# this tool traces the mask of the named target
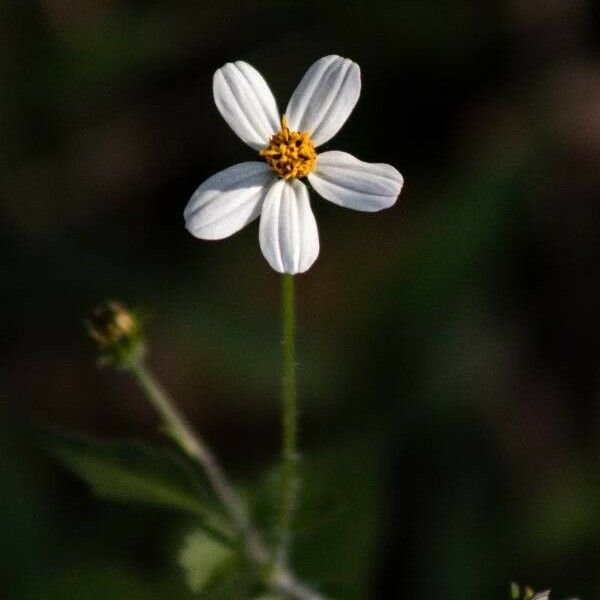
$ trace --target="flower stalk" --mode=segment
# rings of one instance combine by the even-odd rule
[[[281,297],[282,305],[281,313],[282,317],[282,353],[283,357],[282,372],[282,411],[281,415],[282,437],[281,503],[277,557],[277,563],[284,566],[287,564],[294,512],[296,504],[298,487],[297,458],[297,423],[298,419],[297,396],[296,362],[295,335],[296,331],[295,316],[295,295],[294,276],[289,274],[283,274],[281,279],[282,285],[282,293]]]

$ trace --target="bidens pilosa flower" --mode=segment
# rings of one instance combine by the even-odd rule
[[[214,99],[220,113],[236,134],[259,154],[261,161],[244,162],[228,168],[209,178],[195,191],[184,212],[186,227],[195,237],[210,240],[226,238],[260,216],[259,239],[262,252],[272,268],[279,272],[295,274],[307,271],[319,254],[319,236],[306,185],[300,180],[306,178],[323,198],[344,207],[367,212],[379,211],[394,204],[402,188],[404,178],[391,165],[366,163],[345,152],[337,151],[316,152],[318,147],[331,139],[344,124],[359,98],[361,86],[360,70],[357,64],[348,59],[333,55],[320,59],[310,67],[294,92],[283,116],[279,112],[273,94],[262,76],[250,65],[241,61],[227,64],[214,73],[213,85]]]

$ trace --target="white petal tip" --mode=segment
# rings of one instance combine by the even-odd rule
[[[404,180],[401,174],[392,165],[376,163],[366,163],[345,152],[335,151],[330,151],[318,155],[316,169],[308,176],[309,180],[317,192],[326,199],[341,206],[365,212],[376,212],[390,207],[394,205],[402,189]]]

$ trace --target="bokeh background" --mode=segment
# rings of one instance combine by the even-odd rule
[[[351,119],[328,147],[350,151],[365,161],[392,163],[405,175],[406,186],[395,208],[372,216],[343,210],[312,195],[321,235],[321,256],[310,272],[297,278],[305,504],[312,507],[311,523],[298,533],[297,566],[303,577],[340,598],[503,599],[511,579],[554,590],[554,597],[600,598],[600,444],[598,260],[600,253],[600,9],[590,0],[411,0],[407,1],[141,0],[2,1],[0,8],[0,212],[2,240],[3,368],[0,410],[0,589],[9,600],[63,600],[191,598],[175,556],[189,522],[165,510],[104,502],[30,441],[29,426],[46,425],[105,438],[132,438],[163,445],[154,414],[126,375],[98,367],[81,325],[88,310],[101,300],[118,297],[150,314],[151,364],[240,483],[257,481],[278,452],[279,281],[259,253],[256,223],[222,243],[194,240],[183,228],[182,210],[195,187],[216,171],[253,156],[220,118],[212,100],[211,73],[226,61],[244,58],[265,74],[282,108],[307,66],[329,52],[351,57],[362,67],[363,93]]]

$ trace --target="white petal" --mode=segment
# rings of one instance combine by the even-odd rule
[[[286,181],[281,179],[272,185],[267,194],[263,206],[260,223],[259,236],[261,250],[272,268],[278,272],[295,274],[304,272],[313,264],[319,253],[319,239],[316,221],[310,205],[307,187],[297,179]]]
[[[257,150],[266,147],[271,136],[279,129],[280,117],[274,97],[266,82],[259,72],[250,65],[242,61],[238,61],[234,63],[228,63],[216,71],[213,78],[213,91],[215,102],[220,113],[236,134],[246,143]]]
[[[189,201],[184,211],[186,227],[194,236],[202,239],[213,240],[225,238],[236,232],[256,218],[260,213],[263,201],[270,184],[275,178],[273,171],[263,162],[244,162],[228,168],[214,175],[201,184]]]
[[[341,206],[361,211],[374,212],[390,207],[394,204],[403,186],[403,177],[395,168],[387,164],[362,162],[350,154],[338,151],[329,151],[318,155],[315,170],[307,176],[316,191],[324,198]]]
[[[298,131],[309,131],[313,141],[317,146],[326,142],[336,134],[350,115],[359,97],[361,88],[360,67],[355,63],[340,56],[332,55],[320,59],[310,67],[294,92],[287,107],[286,114],[291,129]]]

